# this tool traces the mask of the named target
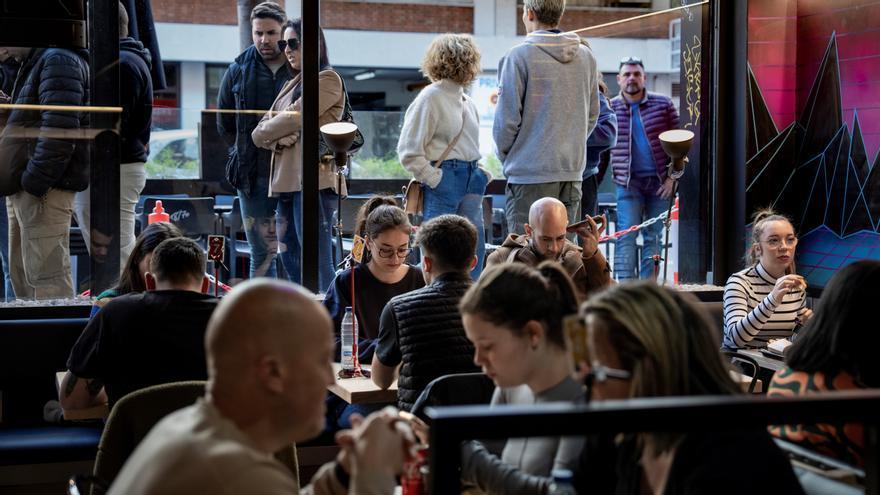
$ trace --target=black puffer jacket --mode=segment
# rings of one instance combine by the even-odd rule
[[[141,42],[129,37],[120,40],[120,103],[123,109],[121,128],[121,136],[120,163],[126,163],[145,162],[148,156],[148,148],[152,119],[152,111],[153,89],[150,71],[151,55]]]
[[[241,53],[228,68],[222,79],[218,97],[218,108],[224,110],[268,110],[272,105],[276,96],[291,76],[287,63],[273,74],[255,47],[251,46]],[[226,166],[226,177],[230,184],[236,188],[250,194],[258,176],[268,177],[269,173],[270,152],[255,145],[251,137],[252,132],[261,119],[261,114],[241,112],[243,113],[217,113],[217,129],[229,147],[229,155]]]
[[[462,297],[472,283],[469,275],[448,273],[440,276],[429,285],[420,289],[394,297],[388,304],[397,323],[397,335],[401,357],[401,365],[398,383],[398,405],[400,409],[409,411],[426,386],[433,380],[446,374],[475,372],[479,370],[473,362],[474,350],[464,331],[458,305]]]
[[[89,113],[80,111],[52,109],[44,110],[16,109],[11,111],[5,128],[0,136],[0,195],[11,195],[23,190],[40,198],[51,188],[82,192],[88,185],[90,139],[82,133],[89,128]],[[15,104],[68,106],[77,107],[89,104],[89,71],[86,52],[57,48],[32,49],[20,70],[12,97]]]

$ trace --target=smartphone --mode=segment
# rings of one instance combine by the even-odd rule
[[[566,232],[574,232],[581,228],[589,223],[587,219],[571,224],[566,227]],[[596,223],[599,230],[601,231],[603,227],[604,223],[604,216],[593,216],[592,219]]]

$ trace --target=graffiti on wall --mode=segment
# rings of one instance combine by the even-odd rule
[[[701,64],[702,47],[700,38],[695,35],[692,41],[685,44],[684,50],[682,52],[682,70],[684,74],[686,82],[685,86],[685,106],[688,118],[684,125],[684,128],[697,128],[699,123],[700,116],[701,94],[701,72],[702,62]]]

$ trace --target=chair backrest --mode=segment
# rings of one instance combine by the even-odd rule
[[[495,387],[494,382],[486,375],[482,373],[461,373],[441,376],[430,382],[414,404],[411,413],[426,421],[429,421],[424,412],[427,407],[488,404],[491,400]]]
[[[143,212],[141,216],[143,225],[147,225],[149,215],[153,210],[157,199],[161,199],[164,209],[170,216],[170,220],[183,231],[184,235],[191,237],[198,237],[215,233],[218,216],[214,210],[215,199],[211,197],[191,198],[163,198],[147,197],[144,201]]]
[[[232,201],[232,206],[231,210],[222,214],[222,218],[224,227],[227,231],[223,232],[231,238],[229,239],[235,239],[238,232],[242,231],[243,225],[241,214],[241,208],[239,196],[235,196]]]
[[[750,378],[748,393],[754,393],[758,378],[761,368],[757,361],[751,356],[733,351],[724,351],[725,356],[730,357],[730,364],[737,366],[741,372]],[[766,394],[766,386],[764,391]]]
[[[103,481],[109,486],[117,476],[126,461],[140,442],[157,422],[172,412],[190,405],[205,393],[205,381],[185,381],[152,386],[127,394],[116,403],[108,418],[99,444],[94,470],[94,476]],[[92,495],[104,493],[96,485],[92,490]]]

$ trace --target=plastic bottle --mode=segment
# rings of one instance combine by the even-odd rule
[[[353,350],[354,344],[355,321],[353,316],[351,307],[346,307],[344,317],[341,326],[341,366],[343,370],[354,370]]]
[[[162,200],[157,200],[154,207],[152,212],[148,216],[148,224],[152,224],[158,222],[170,222],[170,216],[165,211],[162,204]]]
[[[570,470],[562,469],[557,469],[552,471],[553,482],[550,487],[548,494],[555,495],[578,495],[573,485],[573,474]]]

